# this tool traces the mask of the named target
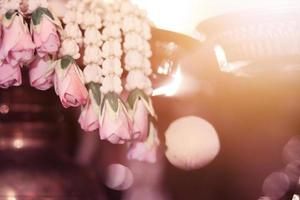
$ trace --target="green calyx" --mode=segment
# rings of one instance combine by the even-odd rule
[[[10,10],[6,12],[5,15],[4,15],[7,20],[10,20],[14,15],[14,14],[18,12],[17,10]]]
[[[102,103],[101,110],[103,110],[104,106],[106,101],[108,101],[110,106],[113,110],[115,112],[117,112],[119,107],[119,101],[121,101],[118,95],[119,94],[117,94],[113,92],[111,92],[107,93],[104,97],[104,99]]]
[[[66,69],[68,66],[74,62],[75,62],[73,58],[71,56],[67,55],[65,57],[64,55],[61,59],[61,67],[62,69]]]
[[[41,20],[41,19],[44,14],[51,18],[53,20],[54,20],[54,16],[52,14],[47,8],[40,7],[36,9],[32,14],[32,19],[33,25],[37,25],[40,24]]]
[[[95,100],[98,106],[99,104],[99,107],[101,103],[101,99],[100,84],[99,83],[91,82],[87,84],[87,87],[89,91],[90,89],[92,93]]]
[[[145,94],[144,91],[143,91],[139,89],[136,89],[132,91],[129,96],[127,101],[129,106],[130,106],[131,109],[133,109],[134,105],[137,100],[142,98],[148,103],[149,103],[149,99],[148,95]]]

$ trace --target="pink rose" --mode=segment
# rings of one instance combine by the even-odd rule
[[[22,64],[30,61],[33,57],[35,46],[32,41],[31,35],[30,35],[27,24],[23,22],[23,17],[17,13],[14,13],[9,20],[4,17],[5,21],[3,25],[3,30],[2,43],[0,49],[0,60],[5,60],[9,63],[13,65]]]
[[[114,94],[108,93],[109,97],[106,96],[103,103],[103,109],[101,114],[100,123],[100,136],[101,140],[107,140],[114,144],[122,144],[126,141],[131,139],[131,122],[128,115],[127,111],[124,105],[121,101],[117,96],[118,95]]]
[[[43,57],[48,54],[54,54],[59,51],[60,42],[56,27],[55,25],[48,16],[44,14],[44,15],[41,16],[40,23],[39,25],[34,25],[33,30],[33,35],[34,41],[38,55],[41,57]]]
[[[2,63],[0,66],[0,88],[7,88],[11,86],[17,86],[21,85],[22,81],[22,77],[20,67],[18,66],[14,66],[10,64],[6,63]]]
[[[53,80],[54,68],[51,67],[51,60],[48,59],[50,58],[44,58],[36,57],[36,58],[30,65],[29,75],[30,81],[31,86],[37,89],[42,90],[47,90],[53,86]]]
[[[83,73],[82,72],[71,57],[67,56],[64,56],[58,63],[55,68],[54,83],[55,90],[57,95],[59,95],[61,101],[63,106],[66,108],[70,107],[77,107],[81,105],[85,105],[87,103],[88,93],[84,83]]]
[[[2,29],[2,24],[0,24],[0,46],[1,48],[2,40],[2,31],[3,27]]]
[[[145,94],[142,90],[136,89],[132,91],[131,91],[127,99],[128,104],[130,107],[132,115],[131,115],[133,119],[133,138],[141,141],[145,140],[148,136],[149,128],[149,117],[151,116],[155,118],[156,118],[156,115],[154,109],[152,105],[152,102],[149,96]]]
[[[157,148],[159,144],[159,140],[157,136],[157,132],[155,128],[151,122],[149,128],[149,133],[148,137],[145,141],[141,142],[133,142],[131,145],[129,150],[127,154],[127,158],[133,160],[143,161],[151,163],[155,163],[156,161]]]
[[[92,104],[90,101],[82,108],[80,116],[78,121],[82,129],[88,132],[94,131],[98,129],[99,127],[99,121],[98,116],[95,109],[94,110]]]
[[[144,102],[144,100],[140,99],[136,101],[133,112],[133,135],[134,139],[144,140],[147,138],[148,132],[149,131],[148,128],[149,121],[148,116],[149,114]]]

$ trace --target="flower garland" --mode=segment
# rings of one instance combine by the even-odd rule
[[[81,25],[82,30],[85,30],[84,35],[84,41],[83,39],[85,49],[84,51],[83,62],[85,66],[83,73],[84,73],[85,83],[89,93],[89,98],[87,104],[83,106],[81,112],[80,116],[78,120],[80,124],[82,129],[89,132],[97,130],[99,127],[99,113],[101,101],[101,95],[100,88],[102,81],[102,74],[101,65],[103,61],[102,58],[101,46],[103,42],[102,41],[101,34],[99,30],[102,26],[102,22],[100,14],[102,10],[100,9],[94,3],[96,2],[85,2],[86,11],[83,14],[83,19]]]
[[[100,139],[109,141],[115,144],[122,144],[129,142],[128,158],[151,162],[156,162],[156,150],[159,142],[154,124],[156,117],[151,101],[152,85],[149,76],[152,72],[149,59],[152,54],[149,42],[151,35],[151,28],[145,12],[139,9],[127,0],[121,1],[116,0],[113,4],[106,4],[101,1],[93,0],[69,0],[67,4],[67,11],[62,20],[64,27],[63,29],[60,22],[47,7],[47,0],[5,0],[0,3],[1,7],[0,11],[3,15],[0,30],[0,88],[6,88],[13,86],[19,86],[22,82],[21,70],[22,66],[28,66],[31,86],[41,90],[47,90],[53,86],[64,108],[81,106],[81,111],[78,121],[82,129],[89,132],[99,129]],[[83,64],[82,71],[78,64],[80,60]],[[30,18],[30,31],[27,22]]]
[[[11,86],[18,86],[22,84],[21,68],[25,66],[29,67],[30,84],[37,89],[46,90],[52,86],[52,78],[51,61],[55,56],[58,50],[60,43],[59,39],[60,23],[58,19],[53,15],[51,11],[47,9],[47,2],[40,0],[30,0],[27,2],[16,0],[8,0],[1,2],[0,6],[2,15],[0,45],[0,88],[7,88]],[[30,32],[27,23],[27,19],[30,19]]]
[[[151,32],[149,22],[146,17],[146,13],[135,6],[129,1],[122,1],[120,6],[123,17],[122,25],[122,29],[125,39],[123,45],[125,56],[124,62],[125,64],[125,68],[128,72],[126,79],[126,88],[129,92],[128,103],[133,122],[133,127],[132,131],[136,140],[131,145],[127,156],[130,159],[145,160],[149,162],[155,162],[156,147],[158,146],[159,142],[154,125],[154,120],[156,116],[150,96],[152,93],[151,80],[147,77],[152,74],[151,64],[149,60],[152,54],[148,40],[151,39]],[[147,155],[144,154],[148,151]]]
[[[104,97],[101,109],[100,122],[100,138],[109,140],[110,142],[118,144],[122,144],[131,139],[131,121],[125,105],[120,95],[123,90],[121,78],[123,71],[121,64],[122,49],[121,42],[122,42],[121,35],[121,18],[119,10],[117,7],[109,7],[106,14],[104,18],[104,22],[103,37],[104,41],[102,48],[104,61],[102,66],[103,68],[103,75],[104,77],[101,88],[101,92],[103,93]]]
[[[82,35],[81,31],[79,27],[81,16],[84,9],[84,3],[77,0],[73,0],[68,2],[67,7],[69,9],[66,15],[63,19],[63,22],[66,24],[62,35],[63,40],[61,45],[60,52],[61,59],[56,63],[55,68],[54,84],[56,93],[59,96],[63,106],[66,108],[71,107],[77,107],[81,105],[86,105],[88,97],[88,92],[84,84],[84,77],[83,73],[77,64],[75,60],[80,58],[80,47],[82,43]]]

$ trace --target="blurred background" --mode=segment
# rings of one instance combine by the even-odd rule
[[[98,133],[81,133],[76,116],[77,110],[60,110],[55,94],[35,91],[27,85],[9,90],[0,90],[0,149],[0,196],[10,199],[21,199],[28,196],[37,199],[42,196],[55,199],[74,199],[173,200],[255,200],[299,200],[300,188],[299,180],[300,172],[300,42],[300,2],[296,0],[267,0],[263,1],[231,0],[215,0],[205,1],[199,0],[173,1],[169,0],[159,1],[133,0],[141,7],[147,10],[151,19],[157,26],[153,31],[153,38],[151,42],[153,52],[152,63],[155,72],[152,77],[155,87],[153,100],[159,119],[158,127],[161,146],[157,164],[150,164],[126,160],[126,147],[113,145],[99,140]],[[174,120],[191,115],[201,117],[210,123],[217,132],[220,145],[218,155],[196,169],[190,170],[179,169],[166,158],[165,132]],[[188,127],[182,134],[182,144],[186,134],[194,134]],[[205,140],[210,136],[204,134],[199,140]]]
[[[277,9],[285,9],[288,7],[299,7],[299,0],[255,0],[250,1],[246,0],[212,0],[208,1],[202,0],[185,0],[187,1],[175,0],[176,1],[168,0],[161,1],[157,0],[150,1],[144,0],[135,0],[131,1],[138,5],[142,8],[146,9],[150,18],[154,22],[157,27],[182,33],[189,35],[193,35],[197,32],[195,28],[200,22],[216,16],[232,12],[240,11],[244,11],[254,9],[263,9],[271,7]]]

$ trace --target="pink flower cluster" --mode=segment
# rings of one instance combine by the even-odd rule
[[[138,96],[135,90],[126,100],[128,102],[127,106],[117,94],[109,93],[103,97],[100,107],[100,114],[93,104],[93,100],[88,102],[87,105],[82,108],[81,114],[78,120],[83,130],[90,132],[99,129],[100,139],[103,140],[107,140],[114,144],[123,144],[129,141],[130,147],[127,158],[154,163],[156,160],[156,153],[159,142],[154,126],[150,119],[152,111],[150,98],[149,98]],[[94,99],[93,94],[90,95],[90,99]],[[142,93],[140,90],[138,93]]]
[[[40,17],[40,21],[38,25],[31,24],[31,31],[29,31],[29,27],[21,13],[14,11],[8,11],[4,16],[1,23],[0,46],[0,88],[7,88],[11,86],[18,86],[22,83],[21,68],[27,65],[30,69],[30,82],[32,86],[42,90],[46,90],[52,86],[51,74],[46,71],[49,69],[50,60],[48,55],[53,55],[58,51],[60,44],[59,38],[56,27],[52,21],[51,17],[45,14]],[[43,76],[47,72],[48,74],[48,76]],[[39,56],[35,56],[35,51],[36,53]]]
[[[55,90],[61,101],[64,107],[75,107],[86,104],[87,100],[87,91],[84,85],[84,82],[81,76],[81,71],[75,62],[71,62],[66,66],[64,70],[61,70],[61,60],[55,61],[61,44],[59,34],[60,24],[55,19],[51,12],[45,8],[38,7],[32,14],[31,19],[30,30],[29,32],[29,27],[25,20],[23,15],[17,11],[8,11],[2,19],[0,35],[0,88],[7,88],[11,86],[18,86],[22,83],[21,68],[26,65],[29,69],[29,77],[31,86],[40,90],[47,90],[55,84]]]

